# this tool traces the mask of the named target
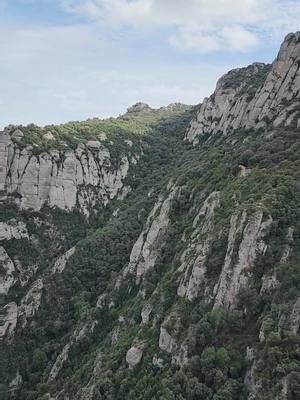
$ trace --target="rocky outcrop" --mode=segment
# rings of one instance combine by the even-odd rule
[[[265,128],[269,126],[276,127],[283,125],[300,127],[300,115],[299,111],[300,99],[300,32],[286,36],[278,55],[271,67],[261,64],[255,63],[246,68],[238,69],[229,72],[218,81],[215,92],[210,98],[206,98],[200,107],[196,117],[192,122],[186,134],[186,140],[195,144],[199,141],[199,137],[206,135],[211,135],[219,133],[226,135],[237,128]]]
[[[28,320],[35,316],[36,313],[40,306],[42,295],[43,283],[42,279],[38,279],[38,280],[34,282],[27,293],[22,299],[19,306],[14,302],[9,303],[4,306],[1,310],[0,315],[0,338],[5,336],[10,339],[13,335],[18,322],[19,320],[21,328],[24,328],[27,324]]]
[[[6,305],[1,309],[0,316],[0,339],[7,337],[10,339],[13,335],[17,324],[18,316],[18,308],[16,303],[15,302],[11,302]]]
[[[42,297],[42,290],[44,285],[42,279],[38,279],[38,280],[34,282],[28,292],[23,298],[19,307],[18,313],[18,317],[21,319],[23,328],[26,326],[28,319],[34,317],[40,306]]]
[[[28,239],[29,237],[26,226],[23,222],[15,220],[16,219],[12,219],[6,222],[0,222],[0,241],[7,240],[16,239],[20,239],[24,238]]]
[[[289,227],[287,232],[286,239],[286,243],[284,246],[283,252],[281,258],[280,263],[283,264],[287,263],[287,260],[288,262],[290,256],[292,243],[293,243],[294,227]]]
[[[146,344],[142,343],[136,343],[127,351],[126,356],[126,361],[129,367],[129,369],[132,369],[140,363],[142,359],[143,355],[144,345]]]
[[[64,270],[69,259],[75,252],[76,247],[71,247],[67,252],[57,259],[53,267],[52,272],[55,273],[62,273]]]
[[[300,327],[300,297],[299,297],[294,304],[291,314],[289,318],[289,329],[291,334],[296,335],[297,335],[298,332]]]
[[[21,375],[18,370],[14,378],[9,384],[9,390],[12,396],[14,396],[17,390],[19,390],[22,384],[22,380],[23,380]]]
[[[71,347],[71,343],[67,343],[64,347],[62,351],[58,356],[50,372],[48,380],[50,382],[54,380],[55,380],[64,364],[67,360],[68,359],[69,351]]]
[[[15,270],[15,267],[13,262],[5,250],[3,246],[0,246],[0,296],[3,295],[7,295],[8,292],[12,285],[14,284],[15,280],[14,274]]]
[[[175,353],[178,349],[178,345],[176,341],[169,333],[166,328],[162,326],[160,329],[159,343],[159,347],[161,350],[171,354],[171,353]]]
[[[264,216],[263,211],[259,210],[253,214],[248,216],[246,211],[238,211],[233,214],[231,218],[227,249],[223,268],[218,282],[214,290],[215,294],[215,302],[214,307],[222,306],[228,309],[234,308],[236,304],[237,296],[241,288],[246,287],[255,260],[258,254],[264,254],[267,248],[262,238],[265,236],[272,221],[271,216],[264,220],[263,219]]]
[[[300,297],[298,297],[293,303],[289,305],[288,310],[284,310],[281,315],[279,322],[279,331],[284,333],[288,335],[297,335],[299,331],[300,327]]]
[[[178,270],[180,273],[184,273],[177,290],[177,294],[182,297],[186,297],[190,300],[192,300],[198,296],[205,281],[205,271],[206,273],[205,263],[210,250],[211,238],[210,232],[213,230],[215,209],[219,206],[219,192],[213,192],[208,196],[193,222],[193,226],[194,230],[189,241],[186,249],[181,256],[181,264]]]
[[[145,109],[150,109],[149,105],[142,102],[139,102],[135,104],[128,108],[127,107],[127,112],[130,113],[134,113],[139,112]]]
[[[80,327],[74,331],[69,341],[63,348],[59,355],[57,357],[50,371],[48,378],[48,383],[56,379],[64,365],[67,361],[69,357],[69,353],[71,350],[73,345],[77,342],[83,341],[87,336],[93,332],[98,322],[94,320],[87,322]]]
[[[145,304],[141,312],[141,316],[142,320],[141,324],[144,325],[148,324],[150,319],[150,316],[152,312],[152,306],[149,304]]]
[[[136,282],[138,285],[146,272],[150,269],[154,267],[157,258],[165,242],[165,237],[169,223],[169,215],[173,198],[174,198],[177,191],[176,187],[172,187],[166,199],[160,198],[149,215],[144,228],[132,249],[128,266],[124,271],[124,277],[129,273],[136,277]]]
[[[86,145],[80,144],[76,150],[69,149],[60,151],[53,150],[35,155],[32,146],[22,148],[12,140],[10,128],[0,134],[0,190],[4,196],[12,196],[19,206],[24,209],[40,210],[45,205],[56,207],[66,210],[71,210],[77,205],[86,215],[97,202],[105,203],[117,196],[123,194],[123,180],[127,175],[130,163],[128,156],[123,156],[114,166],[108,149],[99,141],[89,141]]]
[[[248,392],[248,400],[255,400],[257,397],[258,392],[260,388],[260,383],[256,381],[255,372],[256,366],[255,353],[253,348],[251,348],[247,347],[246,352],[246,356],[245,358],[248,365],[248,368],[245,374],[244,380],[244,384]]]
[[[167,353],[171,355],[171,363],[178,366],[182,367],[187,364],[188,360],[188,347],[186,343],[178,343],[176,339],[169,333],[168,327],[168,323],[174,316],[170,315],[163,324],[160,328],[159,347],[162,351]],[[178,320],[175,325],[175,330],[177,329],[181,322]]]

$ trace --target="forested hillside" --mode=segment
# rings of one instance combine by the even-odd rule
[[[300,400],[300,32],[287,36],[273,65],[256,63],[230,72],[218,80],[215,92],[196,107],[174,104],[158,109],[139,103],[129,108],[123,116],[106,120],[95,119],[56,126],[8,126],[0,136],[0,214],[0,307],[0,395],[4,399],[30,400],[95,399],[207,400]]]

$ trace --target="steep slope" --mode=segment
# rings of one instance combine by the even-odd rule
[[[128,113],[115,120],[74,123],[59,127],[35,128],[8,128],[1,160],[3,186],[1,210],[1,286],[2,304],[0,333],[2,358],[0,391],[4,398],[26,399],[111,399],[296,400],[300,398],[300,136],[298,123],[299,79],[298,65],[300,33],[287,35],[273,66],[258,64],[230,72],[218,82],[216,92],[197,109],[174,104],[156,111],[141,102],[128,109]],[[36,172],[20,173],[12,166],[24,149],[30,162],[22,169]],[[71,180],[71,202],[53,201],[52,192],[69,193]],[[41,159],[46,157],[50,172],[46,175]],[[52,151],[58,151],[61,161],[53,160]],[[27,196],[33,182],[35,197]],[[81,181],[74,172],[81,168],[83,172]],[[129,160],[125,172],[123,165],[125,157]]]
[[[225,135],[239,128],[259,128],[270,129],[280,126],[300,127],[299,95],[300,85],[300,32],[287,35],[272,66],[256,63],[245,68],[231,71],[218,80],[215,92],[210,98],[206,98],[201,106],[186,135],[186,139],[197,144],[199,136],[221,133]]]

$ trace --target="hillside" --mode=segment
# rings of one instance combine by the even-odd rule
[[[123,116],[106,120],[95,119],[56,126],[9,126],[0,135],[0,262],[0,312],[0,393],[4,399],[31,400],[157,399],[162,400],[300,400],[300,57],[300,32],[286,37],[272,66],[259,63],[231,71],[219,79],[214,94],[197,107],[174,104],[156,110],[142,103],[131,106]]]

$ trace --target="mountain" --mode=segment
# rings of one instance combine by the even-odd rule
[[[156,110],[141,102],[133,106],[122,116],[105,120],[95,119],[56,126],[9,126],[0,135],[0,300],[0,393],[3,399],[34,400],[156,399],[161,400],[300,400],[300,68],[300,32],[286,37],[272,66],[258,63],[229,72],[218,80],[215,92],[196,107],[174,103]]]

